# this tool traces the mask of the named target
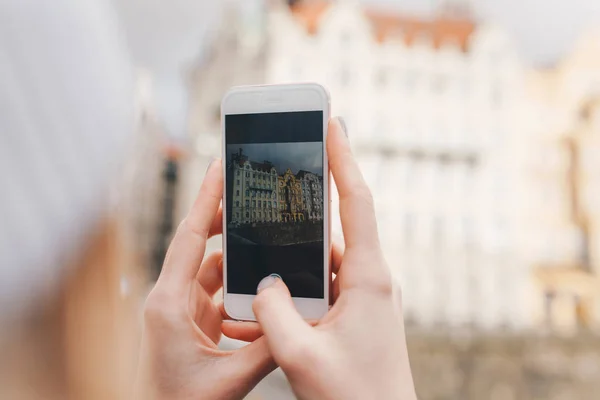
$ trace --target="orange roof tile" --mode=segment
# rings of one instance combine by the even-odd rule
[[[312,35],[317,32],[320,19],[322,15],[330,5],[330,3],[326,1],[299,1],[290,6],[291,12],[307,30],[308,33]]]
[[[365,15],[372,25],[375,37],[380,43],[394,36],[402,38],[408,46],[412,45],[418,37],[428,38],[433,42],[433,46],[437,49],[446,43],[454,43],[467,52],[469,39],[475,28],[475,24],[473,20],[466,18],[453,18],[441,16],[429,20],[416,18],[379,10],[373,10],[365,9]],[[305,28],[310,35],[315,34],[318,30],[321,17],[331,4],[327,1],[301,1],[293,4],[290,8],[293,15]]]
[[[440,48],[444,43],[456,43],[463,51],[467,50],[470,36],[475,29],[475,25],[473,21],[468,19],[459,19],[443,17],[427,20],[376,11],[366,11],[365,14],[373,24],[374,34],[378,41],[384,41],[390,37],[395,35],[403,38],[407,45],[412,45],[418,37],[424,37],[430,39],[436,49]]]

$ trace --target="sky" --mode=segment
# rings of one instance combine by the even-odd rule
[[[301,170],[306,170],[322,176],[322,156],[323,158],[322,148],[323,142],[306,142],[302,143],[278,143],[256,144],[244,144],[228,145],[228,158],[233,152],[237,152],[241,146],[244,154],[248,155],[250,161],[263,162],[264,160],[271,161],[275,166],[279,175],[283,174],[287,168],[291,168],[292,172],[296,174]]]
[[[115,4],[115,8],[124,28],[124,35],[136,66],[149,70],[154,77],[156,106],[169,134],[175,137],[185,137],[188,100],[185,79],[191,65],[201,58],[203,50],[214,33],[225,3],[230,3],[249,7],[257,2],[264,2],[272,0],[226,0],[222,1],[204,0],[110,0]],[[570,50],[578,36],[588,27],[593,25],[600,26],[600,0],[337,0],[342,1],[360,1],[364,4],[395,9],[405,12],[429,15],[444,1],[471,1],[479,19],[495,22],[508,31],[525,62],[534,65],[545,66],[553,64]]]

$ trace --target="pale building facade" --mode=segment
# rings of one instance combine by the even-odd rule
[[[274,165],[266,161],[261,163],[250,160],[240,151],[232,156],[232,161],[229,167],[231,172],[230,180],[231,190],[231,208],[232,212],[231,221],[235,224],[264,223],[280,222],[280,215],[278,211],[278,177]]]

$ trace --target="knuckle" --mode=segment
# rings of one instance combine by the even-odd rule
[[[392,287],[393,297],[399,308],[403,309],[403,292],[401,283],[399,277],[395,276],[392,279]]]
[[[305,374],[315,369],[315,368],[319,363],[318,358],[318,354],[311,342],[305,339],[297,339],[293,342],[289,342],[286,347],[285,351],[280,354],[278,363],[284,371],[294,374]]]
[[[178,231],[189,232],[201,238],[205,239],[208,237],[210,228],[202,225],[198,225],[191,223],[187,216],[181,223],[178,228]]]
[[[151,325],[160,325],[171,322],[174,316],[174,310],[177,309],[173,306],[174,302],[171,295],[154,289],[151,292],[146,299],[143,310],[144,322]]]
[[[387,279],[382,279],[377,282],[372,283],[372,291],[377,294],[386,297],[386,298],[391,297],[394,295],[394,288],[392,283],[391,280]]]
[[[385,262],[381,261],[378,266],[379,271],[366,285],[372,293],[388,298],[394,297],[398,290],[395,280],[389,268]]]
[[[365,184],[358,186],[355,190],[355,194],[357,198],[364,202],[368,207],[374,208],[374,199],[372,193],[366,184]]]

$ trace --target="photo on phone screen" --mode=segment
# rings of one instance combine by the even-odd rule
[[[255,295],[258,283],[265,277],[274,273],[279,275],[287,285],[293,297],[324,298],[324,250],[323,111],[303,111],[254,114],[225,115],[226,165],[225,187],[226,193],[227,293]]]

